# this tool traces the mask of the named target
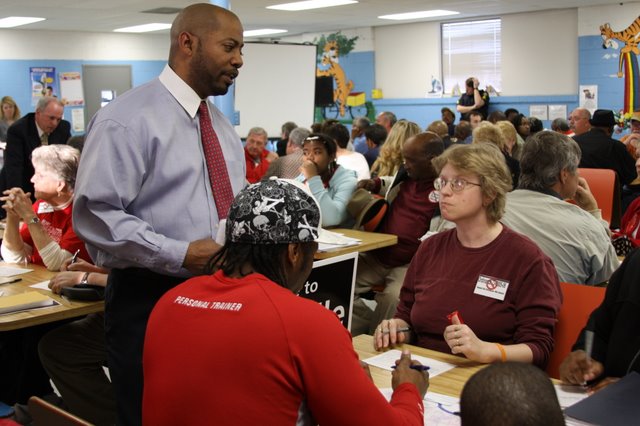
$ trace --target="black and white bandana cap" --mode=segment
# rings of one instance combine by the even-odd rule
[[[301,184],[293,181],[275,178],[250,185],[241,191],[235,198],[230,209],[226,225],[226,241],[254,244],[274,244],[312,242],[318,238],[319,228],[321,221],[320,208],[314,197],[305,191]]]

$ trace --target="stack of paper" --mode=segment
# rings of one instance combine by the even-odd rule
[[[339,248],[350,246],[357,245],[361,242],[361,240],[345,236],[345,235],[320,228],[319,236],[317,240],[318,244],[318,251],[328,251],[333,250]]]
[[[53,299],[36,291],[30,291],[25,293],[21,293],[16,295],[1,297],[0,300],[0,314],[13,313],[31,309],[53,306],[59,305],[59,303]]]

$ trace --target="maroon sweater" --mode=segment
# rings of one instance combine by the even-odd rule
[[[438,204],[428,200],[429,195],[434,189],[432,179],[419,181],[408,179],[402,182],[398,194],[391,204],[390,209],[377,232],[398,235],[398,244],[376,250],[372,254],[377,258],[379,262],[388,267],[395,267],[408,264],[417,250],[420,244],[419,238],[427,232],[432,218]]]
[[[506,227],[494,241],[481,248],[468,248],[461,246],[455,229],[437,234],[424,241],[413,258],[405,278],[396,315],[411,325],[417,336],[417,345],[443,352],[451,352],[443,337],[444,329],[449,323],[446,315],[457,309],[463,320],[481,340],[506,344],[524,343],[530,347],[533,353],[533,363],[541,367],[545,366],[554,346],[553,335],[557,314],[561,305],[562,297],[556,270],[551,260],[532,241]],[[473,293],[481,275],[509,283],[503,301]]]

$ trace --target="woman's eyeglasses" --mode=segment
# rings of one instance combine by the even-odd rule
[[[457,193],[462,191],[469,185],[481,186],[481,184],[470,182],[462,178],[454,178],[447,180],[441,177],[434,180],[434,187],[437,191],[441,191],[448,183],[452,191]]]

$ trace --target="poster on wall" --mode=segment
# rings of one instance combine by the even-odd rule
[[[43,96],[57,96],[57,84],[56,80],[55,67],[30,67],[31,94],[32,106],[36,105],[39,99]]]
[[[538,118],[540,120],[548,120],[548,114],[547,105],[530,105],[529,110],[529,116]]]
[[[552,121],[558,118],[565,119],[566,121],[567,117],[567,105],[548,105],[548,109],[549,115],[548,119]]]
[[[73,132],[80,133],[85,132],[84,117],[84,108],[71,108],[72,117],[72,121],[71,121]]]
[[[598,85],[579,85],[579,103],[580,107],[589,110],[592,115],[598,107]]]
[[[82,84],[80,72],[64,72],[59,74],[61,99],[65,102],[66,105],[77,106],[84,105],[84,101]]]

